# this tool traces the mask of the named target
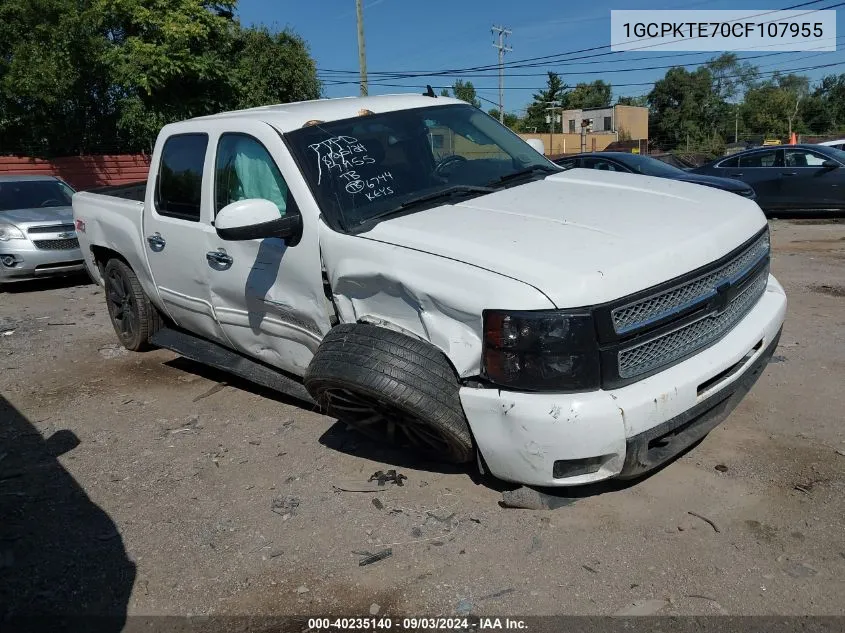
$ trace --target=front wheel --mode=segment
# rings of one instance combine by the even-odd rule
[[[309,392],[327,413],[349,424],[370,438],[410,451],[430,460],[454,463],[466,463],[473,459],[472,437],[458,396],[459,384],[457,375],[442,352],[428,343],[391,330],[367,324],[341,324],[332,329],[323,340],[309,366],[303,381]]]
[[[110,259],[104,268],[105,295],[110,318],[115,331],[122,345],[130,351],[146,351],[152,348],[148,340],[161,326],[161,318],[156,308],[152,305],[144,292],[134,271],[124,261],[117,259]]]

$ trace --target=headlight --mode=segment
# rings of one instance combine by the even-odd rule
[[[529,391],[581,391],[597,389],[600,384],[600,365],[595,325],[591,314],[556,311],[531,311],[511,312],[484,310],[484,339],[482,367],[483,376],[498,386]]]
[[[7,241],[13,239],[26,239],[22,231],[15,226],[11,224],[0,224],[0,241]]]

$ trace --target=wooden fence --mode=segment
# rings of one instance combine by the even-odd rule
[[[49,160],[12,156],[0,156],[0,175],[56,175],[78,190],[83,190],[101,186],[126,184],[146,179],[150,162],[150,156],[142,154],[134,155],[108,155],[63,157]]]

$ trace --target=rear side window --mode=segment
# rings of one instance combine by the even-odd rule
[[[156,211],[161,215],[197,222],[200,218],[202,177],[208,138],[207,134],[182,134],[168,138],[163,148],[158,177],[156,193]]]
[[[782,158],[778,160],[782,150],[770,150],[768,151],[763,151],[741,156],[739,166],[745,168],[779,167],[783,167]]]
[[[738,167],[739,157],[734,157],[723,161],[718,164],[717,167],[724,168],[734,168]]]

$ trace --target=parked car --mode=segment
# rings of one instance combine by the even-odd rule
[[[761,147],[717,160],[692,170],[698,174],[739,179],[751,185],[757,193],[757,202],[767,214],[786,211],[796,212],[845,211],[845,152],[828,146],[799,144],[779,147]]]
[[[85,268],[73,222],[71,202],[74,191],[68,184],[56,177],[3,175],[0,179],[0,284],[50,276],[83,272]]]
[[[754,189],[741,181],[692,173],[651,157],[623,152],[594,152],[573,155],[554,160],[558,165],[566,169],[575,168],[581,168],[628,173],[632,173],[675,180],[717,188],[734,193],[753,200],[755,196]]]
[[[785,291],[769,273],[769,237],[766,219],[754,202],[716,189],[636,175],[560,169],[499,123],[465,102],[431,94],[320,100],[207,116],[165,126],[156,140],[146,192],[136,200],[89,192],[74,195],[74,212],[87,268],[102,285],[115,332],[126,349],[140,351],[156,344],[314,403],[368,435],[441,461],[476,463],[499,478],[527,484],[561,486],[643,474],[694,444],[729,414],[762,372],[778,341],[786,309]]]
[[[845,150],[845,139],[839,139],[835,140],[819,143],[818,145],[830,147],[840,150]]]

